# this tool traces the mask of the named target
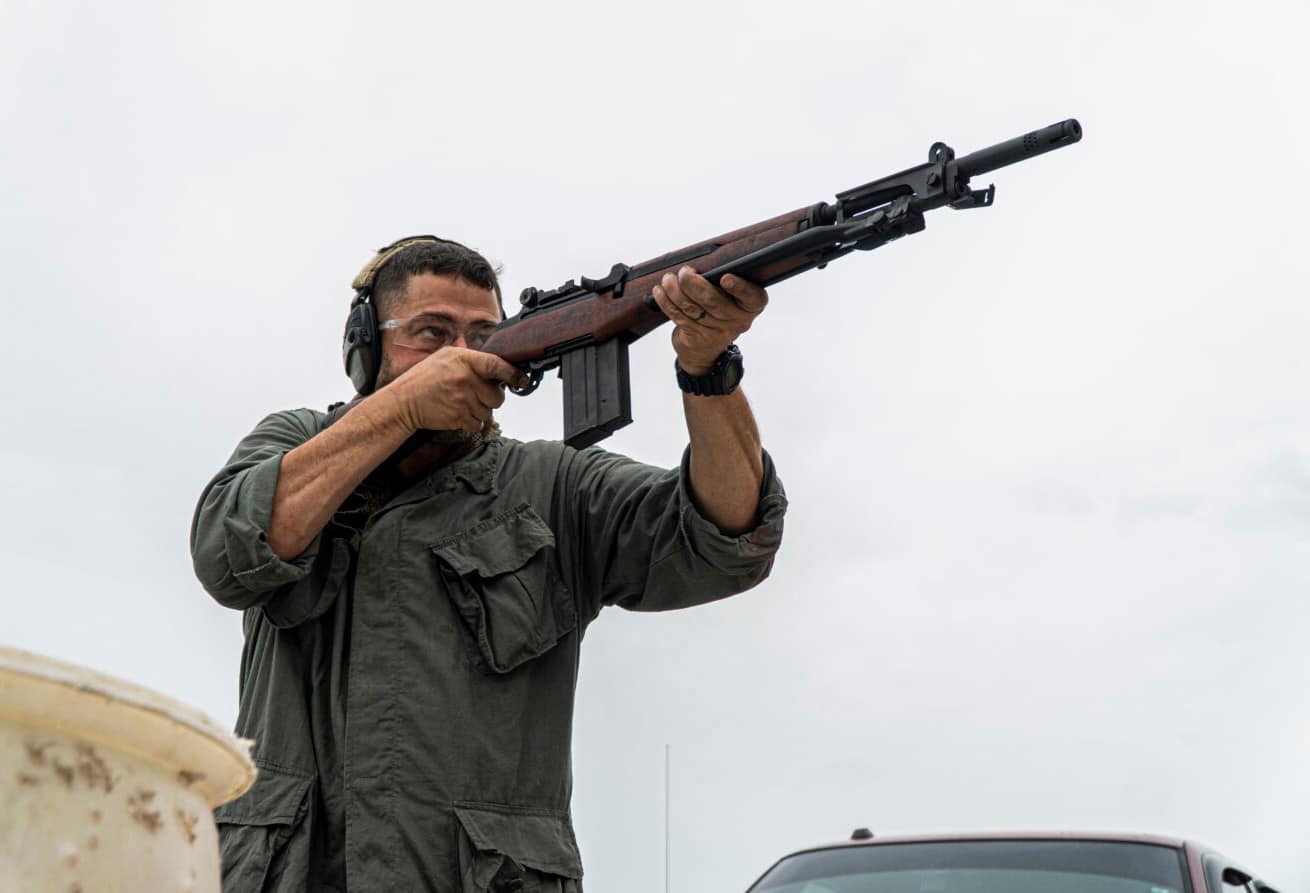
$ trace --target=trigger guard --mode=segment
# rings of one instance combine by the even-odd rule
[[[512,393],[518,396],[526,396],[532,394],[539,386],[543,379],[543,370],[537,369],[528,369],[527,373],[529,381],[527,385],[522,387],[518,387],[513,385],[507,385],[507,389]]]

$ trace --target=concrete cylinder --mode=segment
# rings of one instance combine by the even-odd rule
[[[0,646],[0,880],[4,889],[69,893],[160,891],[218,893],[220,886],[217,837],[211,809],[244,793],[255,779],[247,742],[241,741],[201,713],[141,687],[70,664]]]

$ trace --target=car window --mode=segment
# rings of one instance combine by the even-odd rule
[[[1257,893],[1260,889],[1248,872],[1236,866],[1229,860],[1216,853],[1208,853],[1202,858],[1208,886],[1213,893]]]
[[[797,854],[781,861],[751,888],[751,893],[978,893],[1181,893],[1186,890],[1181,853],[1176,849],[1159,845],[1094,841],[961,841],[853,846]]]

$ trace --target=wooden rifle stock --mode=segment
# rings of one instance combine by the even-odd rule
[[[525,309],[504,322],[488,339],[483,349],[517,365],[527,366],[589,343],[596,343],[619,337],[631,342],[668,320],[649,298],[664,274],[689,264],[704,273],[776,244],[796,233],[808,216],[808,209],[800,209],[663,255],[600,280],[583,279],[582,286],[571,283],[544,295],[531,288],[524,293]]]

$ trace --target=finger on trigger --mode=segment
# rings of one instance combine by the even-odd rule
[[[489,406],[485,405],[477,394],[472,394],[465,404],[465,411],[467,415],[480,422],[484,421],[491,416],[492,410]]]
[[[480,381],[474,389],[474,396],[479,406],[490,408],[498,407],[504,403],[505,393],[501,383]]]

